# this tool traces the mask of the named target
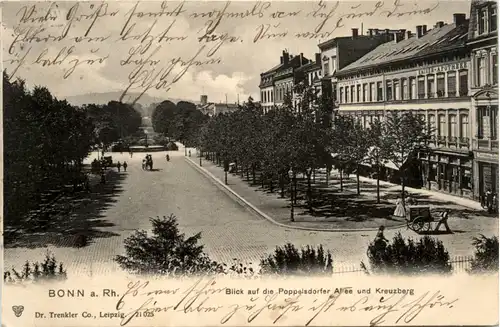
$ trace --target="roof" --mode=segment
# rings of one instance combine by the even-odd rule
[[[467,38],[468,23],[457,27],[455,24],[448,24],[438,28],[430,29],[426,34],[419,38],[413,36],[408,39],[402,40],[397,43],[393,41],[387,42],[379,46],[356,61],[345,67],[339,71],[340,74],[354,70],[371,67],[421,56],[440,52],[465,46]]]
[[[283,64],[279,64],[275,66],[267,71],[262,73],[261,75],[263,75],[274,72],[283,66]]]

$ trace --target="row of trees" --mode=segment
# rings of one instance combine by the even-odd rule
[[[65,100],[60,100],[53,96],[47,88],[38,86],[32,90],[28,90],[24,81],[20,79],[12,81],[5,71],[3,76],[4,158],[5,175],[4,186],[4,216],[7,225],[16,225],[22,222],[27,212],[40,204],[44,191],[56,189],[72,181],[82,168],[82,161],[96,144],[108,144],[117,140],[122,136],[137,130],[141,122],[141,117],[131,106],[114,101],[105,106],[90,105],[79,107],[72,106]]]
[[[284,105],[264,113],[260,106],[250,99],[245,105],[235,112],[218,115],[207,122],[200,131],[197,144],[209,158],[226,165],[230,162],[234,162],[241,173],[251,174],[255,183],[256,171],[259,171],[262,184],[267,183],[272,191],[277,181],[283,193],[288,182],[292,181],[292,189],[296,189],[296,174],[303,174],[307,180],[307,201],[311,203],[311,180],[315,170],[324,167],[329,173],[334,165],[340,170],[342,187],[342,173],[356,171],[358,178],[358,193],[360,192],[359,183],[359,165],[368,165],[378,170],[390,161],[400,170],[401,183],[404,189],[407,163],[420,151],[425,151],[431,134],[424,121],[410,112],[390,112],[383,121],[375,121],[366,129],[355,116],[335,115],[334,120],[330,99],[324,96],[318,97],[312,88],[305,84],[299,84],[294,91],[299,95],[298,104],[293,105],[289,94],[285,99]]]
[[[197,133],[201,125],[205,123],[209,118],[200,111],[196,109],[196,105],[190,102],[180,101],[176,104],[167,100],[156,106],[151,117],[153,127],[156,132],[180,141],[187,146],[193,146],[195,143]]]

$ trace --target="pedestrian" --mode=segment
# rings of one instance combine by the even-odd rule
[[[128,165],[126,161],[124,161],[123,166],[125,173],[127,170]]]
[[[402,198],[399,198],[396,203],[396,208],[394,212],[393,216],[398,217],[406,217],[406,213]]]
[[[188,153],[189,157],[191,157],[191,150],[189,150]]]
[[[122,166],[120,162],[118,160],[116,167],[117,165],[118,172],[122,171],[121,170],[121,166]]]
[[[133,156],[133,152],[131,150],[130,152],[130,158],[134,157]]]
[[[385,238],[384,234],[385,226],[381,225],[383,226],[380,226],[375,238],[375,242],[379,242],[382,241],[385,243],[390,242]]]
[[[143,159],[142,162],[142,169],[145,170],[146,168],[146,159]]]
[[[442,213],[441,212],[440,219],[437,225],[436,226],[435,231],[439,231],[440,226],[443,225],[444,225],[447,233],[452,233],[452,232],[447,222],[449,214],[449,209],[445,209]]]
[[[493,194],[491,190],[492,189],[488,189],[486,193],[486,202],[488,213],[492,213],[493,209]]]

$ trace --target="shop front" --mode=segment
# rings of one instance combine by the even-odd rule
[[[472,174],[473,162],[471,153],[446,153],[434,152],[429,155],[423,154],[420,157],[422,164],[422,178],[424,186],[426,189],[472,199],[473,197],[473,181]]]

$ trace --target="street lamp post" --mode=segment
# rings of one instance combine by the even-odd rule
[[[185,156],[187,156],[187,148],[188,147],[184,146],[185,150]]]
[[[199,164],[201,168],[202,165],[202,160],[201,147],[199,150]]]
[[[294,196],[293,183],[293,179],[294,173],[292,169],[291,168],[288,172],[288,174],[290,182],[290,202],[291,206],[290,217],[290,221],[293,222],[294,222]]]

